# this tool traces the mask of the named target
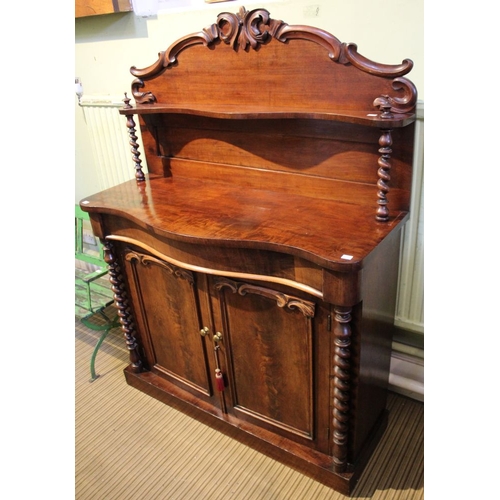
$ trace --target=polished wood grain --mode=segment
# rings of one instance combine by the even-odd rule
[[[150,178],[140,190],[133,180],[87,198],[84,205],[87,210],[124,217],[142,227],[151,229],[156,233],[176,240],[202,244],[211,244],[223,247],[241,247],[279,252],[303,258],[326,268],[345,271],[361,267],[364,258],[396,227],[407,218],[407,212],[400,212],[387,223],[377,222],[372,213],[363,206],[274,191],[270,189],[249,189],[236,183],[222,182],[218,183],[180,177]]]
[[[360,55],[355,44],[343,43],[330,34],[309,26],[292,26],[271,18],[266,9],[240,10],[235,14],[223,12],[211,26],[176,41],[145,69],[131,68],[133,105],[126,94],[122,111],[129,135],[135,179],[88,197],[80,204],[89,213],[94,232],[103,242],[131,364],[125,371],[127,383],[177,408],[195,408],[199,418],[222,430],[235,428],[239,439],[260,443],[269,454],[347,494],[352,491],[385,426],[387,389],[396,298],[401,231],[410,211],[416,90],[406,75],[413,65],[409,59],[397,65],[378,64]],[[140,127],[145,161],[143,165],[136,128]]]
[[[167,114],[141,116],[141,131],[148,157],[148,166],[151,173],[170,176],[181,175],[189,177],[220,179],[237,176],[249,186],[273,185],[273,189],[281,189],[319,197],[350,201],[355,197],[356,202],[374,206],[379,186],[380,176],[376,173],[380,166],[380,131],[358,125],[307,119],[265,120],[228,120]],[[414,131],[413,125],[392,131],[392,147],[390,154],[391,171],[389,209],[408,210],[409,206],[413,151],[412,142]],[[284,176],[288,173],[301,175]],[[240,173],[236,168],[244,168]]]

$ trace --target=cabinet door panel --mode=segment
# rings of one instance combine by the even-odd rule
[[[228,379],[233,399],[232,410],[239,418],[256,419],[272,428],[310,440],[314,438],[314,422],[313,413],[314,391],[313,357],[314,353],[313,338],[313,320],[316,304],[260,286],[217,278],[214,285],[219,297],[224,334],[223,344],[227,351]]]
[[[126,251],[124,257],[132,291],[138,299],[133,302],[140,308],[136,313],[137,320],[145,334],[141,336],[145,348],[148,364],[152,370],[161,374],[178,385],[193,392],[208,396],[212,394],[207,362],[207,355],[203,339],[200,335],[200,322],[199,303],[195,285],[195,276],[190,272],[179,268],[154,257],[134,251]]]

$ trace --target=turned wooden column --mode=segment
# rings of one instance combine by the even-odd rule
[[[136,373],[140,373],[143,368],[143,363],[139,354],[138,345],[135,336],[135,326],[129,304],[128,295],[126,291],[124,281],[119,264],[116,259],[112,242],[105,240],[101,240],[104,250],[104,258],[109,267],[109,277],[114,295],[115,304],[118,310],[118,314],[121,326],[129,353],[132,370]]]
[[[129,143],[131,146],[132,155],[135,166],[136,173],[135,174],[136,180],[139,182],[145,181],[145,176],[142,170],[142,161],[140,158],[140,153],[138,150],[139,145],[137,141],[138,137],[136,134],[136,126],[135,122],[133,118],[133,114],[126,114],[127,122],[127,127],[129,131],[129,135],[130,139]],[[130,98],[128,98],[126,92],[123,100],[124,104],[124,109],[134,109],[130,104]]]
[[[382,130],[382,134],[379,139],[379,152],[381,155],[378,160],[378,176],[379,178],[377,184],[378,190],[378,208],[376,214],[376,218],[378,221],[385,222],[389,219],[389,215],[387,195],[389,191],[390,171],[392,166],[391,162],[392,146],[392,131],[388,129],[389,130]]]
[[[348,439],[349,423],[350,397],[349,398],[350,386],[350,363],[351,353],[350,349],[351,341],[351,307],[334,307],[335,317],[334,335],[333,380],[333,459],[334,471],[338,473],[346,472],[347,465]]]

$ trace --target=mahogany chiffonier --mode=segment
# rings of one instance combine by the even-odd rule
[[[147,69],[132,68],[131,98],[125,96],[123,110],[131,145],[135,179],[86,198],[80,206],[90,214],[93,230],[103,243],[121,324],[131,361],[124,374],[128,384],[211,425],[346,494],[350,494],[383,431],[386,420],[386,401],[397,286],[401,229],[409,215],[417,89],[405,76],[414,65],[408,58],[399,65],[378,64],[358,53],[356,44],[344,43],[321,29],[274,20],[266,9],[240,10],[237,14],[222,12],[212,25],[176,41]],[[140,127],[148,173],[143,169],[136,127]]]

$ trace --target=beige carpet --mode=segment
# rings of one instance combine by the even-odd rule
[[[161,403],[126,384],[122,371],[128,363],[128,355],[119,329],[113,330],[101,347],[96,359],[96,370],[100,377],[90,384],[90,358],[99,334],[87,328],[76,318],[76,335],[76,473],[75,484],[76,500],[212,500],[235,499],[256,500],[302,500],[324,499],[339,500],[348,498],[301,474]],[[400,500],[423,499],[423,404],[391,393],[388,403],[390,412],[388,429],[370,461],[353,494],[353,498],[379,500]]]

